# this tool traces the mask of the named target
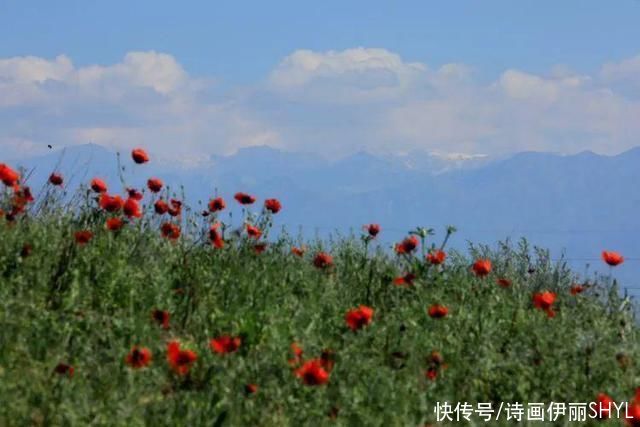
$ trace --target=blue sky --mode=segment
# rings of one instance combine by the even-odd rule
[[[0,132],[0,144],[14,151],[36,151],[47,141],[77,143],[88,140],[117,147],[158,139],[163,134],[170,140],[157,142],[159,151],[173,156],[171,139],[189,140],[188,149],[215,153],[263,143],[287,149],[312,151],[329,139],[333,153],[345,154],[362,149],[375,152],[422,150],[497,154],[525,149],[570,152],[588,149],[611,154],[632,147],[640,137],[640,130],[633,122],[640,100],[640,0],[488,1],[243,1],[205,2],[111,1],[107,2],[65,1],[45,2],[0,0],[0,67],[0,89],[10,101],[0,102],[0,125],[12,122]],[[195,110],[211,112],[192,123],[187,120]],[[171,129],[158,129],[157,123],[173,123]],[[151,101],[156,112],[141,111]],[[158,74],[145,80],[148,70],[149,66]],[[384,131],[370,126],[371,122],[384,124]],[[311,78],[299,78],[315,66]],[[414,126],[425,116],[427,127]],[[33,63],[35,57],[50,64]],[[284,80],[299,79],[295,86]],[[171,82],[157,80],[171,75]],[[217,123],[209,130],[205,123]]]

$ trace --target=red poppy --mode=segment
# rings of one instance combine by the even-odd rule
[[[262,234],[262,232],[258,227],[248,224],[246,224],[246,230],[249,237],[256,239],[260,238]]]
[[[442,305],[436,304],[434,304],[429,307],[428,312],[428,313],[431,318],[438,319],[442,318],[448,315],[448,308]]]
[[[226,208],[226,204],[223,198],[222,197],[218,197],[213,199],[209,202],[208,208],[209,207],[209,212],[218,212],[223,210]]]
[[[253,204],[256,200],[256,198],[246,193],[240,192],[239,192],[234,195],[235,200],[237,200],[240,204],[247,205]]]
[[[17,172],[7,165],[3,163],[0,163],[0,179],[6,186],[11,187],[16,186],[20,178],[20,176]]]
[[[603,251],[602,254],[602,259],[610,266],[616,266],[621,264],[624,262],[624,258],[620,253],[613,251]]]
[[[31,244],[27,243],[25,243],[22,248],[20,253],[20,257],[22,258],[26,258],[30,256],[32,252],[33,248],[33,247]],[[0,215],[1,217],[1,213]]]
[[[225,354],[232,353],[237,351],[241,345],[242,341],[240,337],[233,337],[226,335],[224,335],[210,340],[210,346],[213,351],[218,354]]]
[[[440,250],[436,250],[436,251],[431,252],[426,255],[426,261],[433,265],[439,265],[444,263],[447,255],[444,251]]]
[[[93,233],[91,231],[87,230],[83,230],[81,231],[77,231],[74,236],[75,238],[76,243],[80,245],[84,245],[90,242],[90,241],[93,237]]]
[[[295,342],[293,342],[290,347],[294,357],[288,360],[289,365],[293,366],[294,367],[300,365],[301,361],[302,361],[303,349]]]
[[[103,193],[100,197],[99,203],[101,208],[108,212],[113,213],[120,211],[124,205],[124,201],[119,195],[113,196]]]
[[[273,199],[269,199],[265,200],[264,206],[266,210],[270,211],[271,213],[276,214],[280,211],[282,207],[280,202],[278,199],[272,198]]]
[[[49,183],[50,183],[55,186],[60,186],[62,185],[64,180],[62,175],[58,173],[52,173],[49,178]]]
[[[358,308],[352,309],[347,312],[345,316],[345,321],[347,325],[351,330],[356,331],[360,329],[365,326],[370,324],[373,318],[374,310],[368,306],[360,305]]]
[[[259,389],[258,385],[252,383],[250,384],[246,384],[245,387],[245,392],[248,396],[249,395],[257,393],[258,389]]]
[[[553,305],[557,297],[557,293],[546,291],[540,292],[534,294],[532,298],[534,307],[539,309],[545,311],[548,317],[554,317],[555,313],[552,308]]]
[[[150,178],[147,182],[147,186],[151,192],[156,193],[160,192],[163,186],[163,181],[158,178]]]
[[[396,244],[395,249],[396,253],[401,254],[409,254],[413,252],[419,245],[419,241],[417,237],[412,235],[403,240],[402,242]]]
[[[570,294],[574,296],[577,295],[581,293],[586,289],[584,285],[578,284],[573,284],[570,289]]]
[[[177,216],[181,215],[182,209],[182,202],[176,199],[171,199],[170,202],[169,215],[173,217],[177,217]]]
[[[148,348],[144,347],[140,347],[134,346],[125,358],[125,363],[133,368],[141,368],[145,367],[149,365],[152,359],[152,353]]]
[[[488,259],[479,259],[475,261],[472,267],[474,274],[479,277],[484,277],[488,275],[491,271],[492,267],[492,262]]]
[[[438,369],[433,367],[429,367],[425,372],[425,377],[430,380],[433,381],[437,378],[438,373]]]
[[[133,199],[137,201],[141,201],[144,197],[144,196],[141,191],[138,190],[134,188],[127,188],[126,190],[128,194],[129,198]]]
[[[161,200],[157,200],[154,204],[154,209],[156,213],[156,214],[163,215],[169,211],[169,206],[164,200],[160,199]]]
[[[197,359],[197,354],[191,350],[185,350],[180,348],[180,343],[176,341],[170,341],[167,346],[167,359],[171,368],[179,375],[186,375]]]
[[[167,222],[161,225],[161,232],[162,236],[171,240],[176,240],[180,237],[181,233],[181,230],[179,225]]]
[[[381,228],[379,224],[368,224],[363,227],[368,234],[371,238],[375,238],[380,232]]]
[[[640,405],[633,402],[630,402],[627,408],[626,412],[624,416],[626,425],[632,427],[640,427]]]
[[[65,363],[60,362],[55,366],[54,371],[56,373],[60,375],[66,375],[69,377],[73,377],[75,370],[73,366]]]
[[[99,178],[93,178],[90,184],[92,190],[97,193],[106,193],[107,191],[107,187],[106,182]]]
[[[220,249],[224,247],[224,242],[222,233],[219,229],[221,225],[220,223],[214,223],[210,228],[209,232],[209,236],[210,240],[214,247]]]
[[[123,223],[122,219],[121,219],[117,217],[113,217],[115,218],[111,218],[107,219],[106,224],[106,228],[111,231],[117,231],[121,229],[124,223]]]
[[[123,211],[126,216],[130,218],[138,218],[142,217],[142,213],[139,204],[137,200],[132,198],[128,198],[125,202],[123,206]]]
[[[303,247],[292,247],[291,249],[291,253],[299,257],[303,257],[306,249]]]
[[[320,252],[315,255],[313,262],[314,266],[318,268],[325,269],[331,267],[333,264],[333,257],[329,254],[324,252]]]
[[[323,363],[321,359],[313,359],[306,362],[299,368],[295,372],[296,376],[302,379],[303,383],[307,385],[312,386],[322,385],[327,383],[329,379],[329,374],[323,366]]]
[[[253,248],[254,248],[255,253],[260,254],[264,252],[268,246],[267,243],[256,243]]]
[[[512,286],[512,282],[510,279],[506,278],[498,278],[497,280],[496,278],[496,283],[500,286],[504,288],[508,288]]]
[[[154,321],[164,329],[169,329],[170,315],[169,311],[164,310],[154,309],[151,314]]]
[[[414,273],[408,273],[403,276],[400,276],[394,279],[394,284],[398,286],[402,286],[406,285],[408,286],[412,286],[414,281],[416,277]]]
[[[135,148],[137,149],[132,150],[132,159],[133,159],[135,163],[140,164],[146,163],[149,161],[149,157],[147,153],[144,149],[140,148]]]
[[[611,411],[614,404],[614,400],[611,397],[604,393],[599,393],[596,398],[595,402],[597,406],[596,405],[597,417],[599,419],[605,419],[611,417]]]

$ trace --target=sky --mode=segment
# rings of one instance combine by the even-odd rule
[[[63,146],[91,142],[119,150],[143,145],[161,157],[188,162],[250,146],[267,145],[286,150],[311,152],[330,158],[365,151],[380,154],[410,153],[415,150],[431,152],[500,155],[527,150],[572,153],[587,150],[613,155],[640,144],[640,0],[568,0],[406,1],[186,1],[182,2],[118,1],[113,2],[0,0],[0,148],[14,157],[42,153],[48,144]]]

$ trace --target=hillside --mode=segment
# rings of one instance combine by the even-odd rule
[[[640,336],[631,300],[620,297],[616,280],[620,266],[600,268],[608,272],[579,283],[565,263],[550,260],[548,252],[526,245],[473,246],[464,253],[448,246],[448,241],[420,229],[403,235],[392,252],[379,243],[387,233],[383,222],[379,234],[373,226],[354,237],[308,240],[284,234],[271,234],[291,206],[240,195],[210,208],[206,215],[173,202],[163,214],[154,213],[153,203],[170,198],[165,187],[155,194],[146,189],[140,202],[110,199],[95,182],[93,189],[64,198],[64,186],[46,185],[39,199],[31,201],[22,187],[3,189],[4,219],[0,220],[0,343],[0,425],[414,425],[437,424],[434,408],[438,402],[501,403],[627,401],[631,400],[639,383]],[[241,203],[243,214],[227,221],[226,210]],[[121,162],[141,176],[146,171],[128,158]],[[501,418],[490,425],[507,425],[514,422]],[[438,233],[455,239],[454,229]],[[482,171],[476,171],[476,182],[482,187]],[[640,401],[629,407],[640,410]]]

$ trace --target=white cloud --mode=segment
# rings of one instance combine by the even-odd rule
[[[419,149],[441,153],[482,153],[497,154],[525,150],[572,152],[588,149],[610,154],[632,147],[640,142],[640,97],[634,97],[633,87],[640,88],[640,57],[603,65],[597,76],[580,75],[561,64],[543,75],[510,68],[490,82],[478,82],[470,66],[458,62],[434,67],[418,62],[408,62],[396,54],[384,49],[353,48],[341,51],[316,52],[301,49],[284,58],[263,83],[222,93],[212,81],[192,77],[172,55],[155,52],[130,52],[117,64],[76,67],[64,54],[50,60],[36,57],[0,58],[0,147],[11,154],[35,152],[50,142],[56,146],[92,142],[123,150],[143,144],[163,158],[193,162],[213,154],[228,153],[242,147],[265,144],[285,149],[310,151],[334,157],[362,150],[399,153]]]

